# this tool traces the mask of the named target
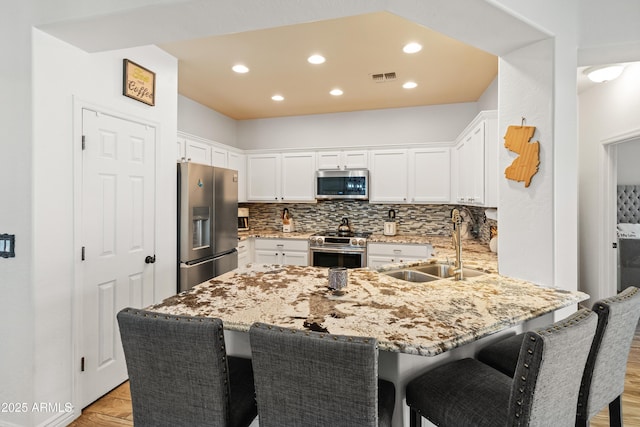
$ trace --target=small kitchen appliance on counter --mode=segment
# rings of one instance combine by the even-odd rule
[[[395,219],[396,215],[394,209],[390,209],[388,213],[388,217],[387,221],[384,222],[384,229],[383,234],[387,236],[392,236],[396,235],[397,229],[396,231],[397,225]]]
[[[294,230],[293,218],[290,213],[289,214],[288,208],[284,208],[283,211],[282,217],[283,225],[283,232],[287,233],[289,232],[293,232]]]
[[[238,231],[248,231],[249,229],[249,208],[238,208]]]

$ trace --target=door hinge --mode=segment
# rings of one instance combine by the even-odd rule
[[[612,244],[612,248],[615,249],[617,249],[617,242],[613,242]]]
[[[81,261],[84,261],[85,259],[85,249],[84,245],[81,249]]]
[[[85,371],[85,357],[82,357],[81,360],[81,368],[80,366],[81,372],[83,372]]]
[[[86,146],[86,139],[85,135],[82,135],[82,150],[85,150]]]

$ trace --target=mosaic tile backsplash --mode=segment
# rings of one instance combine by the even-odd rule
[[[250,227],[253,229],[282,230],[282,211],[286,207],[294,221],[295,230],[305,232],[320,232],[328,230],[337,230],[343,218],[348,218],[352,229],[359,232],[367,231],[382,234],[384,225],[392,208],[395,212],[398,234],[423,234],[449,236],[452,231],[451,210],[456,207],[462,210],[468,209],[467,220],[478,233],[477,238],[483,242],[490,242],[490,226],[497,227],[497,221],[486,218],[482,207],[463,207],[456,205],[371,204],[365,201],[346,201],[331,200],[319,201],[315,204],[299,203],[240,203],[239,207],[247,207],[250,211]]]

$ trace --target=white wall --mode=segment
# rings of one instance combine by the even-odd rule
[[[640,185],[640,167],[639,163],[640,159],[640,139],[620,144],[617,148],[617,185]]]
[[[182,95],[178,95],[178,130],[192,135],[196,135],[203,138],[230,146],[237,146],[237,122],[234,120]]]
[[[605,241],[605,225],[603,200],[605,176],[603,166],[607,155],[602,142],[640,129],[640,99],[637,95],[640,91],[640,64],[631,64],[618,79],[594,87],[581,93],[579,97],[580,181],[580,270],[581,288],[592,296],[591,302],[614,294],[617,286],[605,276],[603,248],[611,248],[611,242]]]
[[[479,111],[497,110],[499,107],[498,102],[499,98],[498,83],[499,80],[497,75],[496,77],[483,93],[477,102]]]
[[[634,61],[640,59],[640,27],[638,23],[640,19],[640,2],[633,0],[609,0],[605,3],[601,0],[580,0],[579,7],[580,36],[579,45],[579,65],[589,65],[609,63]]]
[[[72,296],[81,283],[74,283],[74,272],[79,262],[79,248],[74,241],[79,212],[73,210],[80,194],[74,193],[74,186],[79,178],[75,173],[82,154],[75,151],[74,129],[82,129],[74,122],[75,102],[88,103],[104,111],[140,120],[157,126],[156,165],[157,194],[156,213],[156,256],[155,273],[157,301],[175,293],[176,259],[176,234],[166,230],[175,230],[176,216],[175,185],[175,142],[177,131],[177,60],[155,46],[90,54],[34,29],[33,40],[34,67],[33,71],[34,113],[33,197],[34,201],[33,229],[34,237],[33,260],[33,283],[35,307],[35,353],[34,402],[75,402],[72,393],[72,374],[78,371],[79,360],[74,360],[72,326],[78,323]],[[156,72],[156,104],[152,107],[122,96],[122,58],[128,58]],[[33,415],[36,424],[65,414],[39,413]]]
[[[453,141],[475,116],[479,112],[476,102],[444,105],[378,110],[252,120],[238,121],[238,146],[243,149],[297,148],[369,146]]]
[[[511,53],[500,59],[499,68],[500,91],[499,134],[504,137],[508,126],[520,126],[524,116],[526,125],[536,127],[532,140],[540,142],[540,166],[529,187],[524,187],[524,183],[506,179],[503,172],[499,181],[498,231],[499,245],[499,273],[546,285],[555,284],[554,271],[553,235],[554,223],[553,200],[554,183],[553,156],[554,152],[553,113],[549,104],[553,86],[553,71],[552,66],[553,40],[549,39]],[[499,153],[499,164],[502,171],[518,156],[501,146]]]
[[[4,53],[0,66],[0,128],[2,132],[0,143],[0,233],[16,234],[15,258],[0,258],[0,402],[24,402],[32,400],[33,356],[33,293],[31,288],[32,266],[31,253],[32,241],[31,218],[32,209],[31,120],[32,99],[31,78],[31,33],[29,25],[34,15],[32,2],[3,2],[0,18],[0,51]],[[26,416],[9,413],[0,413],[0,423],[16,422]]]

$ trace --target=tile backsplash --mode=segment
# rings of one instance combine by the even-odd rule
[[[497,221],[485,218],[484,208],[476,207],[462,207],[455,205],[377,204],[371,204],[365,201],[348,201],[331,200],[314,203],[240,203],[238,207],[247,207],[250,211],[250,228],[255,229],[282,230],[282,211],[286,207],[294,221],[296,231],[311,232],[321,232],[327,230],[337,230],[343,218],[348,218],[353,231],[367,231],[382,234],[385,222],[391,209],[395,210],[395,218],[398,234],[410,234],[451,235],[452,229],[452,223],[450,217],[451,210],[455,207],[462,209],[466,208],[478,225],[479,234],[478,239],[484,242],[490,241],[490,226],[497,226]]]

